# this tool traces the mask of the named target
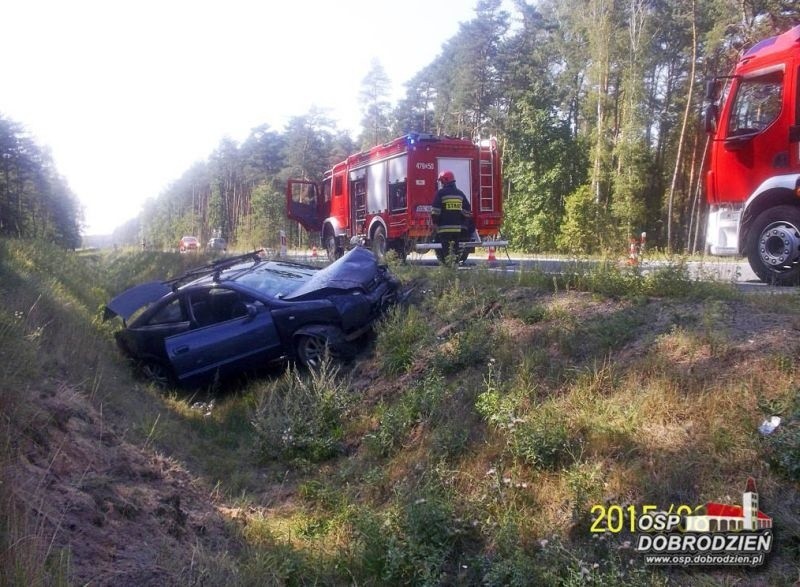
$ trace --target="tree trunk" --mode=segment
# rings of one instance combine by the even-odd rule
[[[694,86],[694,80],[697,57],[697,39],[695,5],[695,1],[692,0],[691,5],[692,31],[692,55],[690,72],[688,81],[689,83],[689,89],[679,138],[678,147],[668,200],[667,221],[667,251],[672,252],[672,219],[674,195],[677,178],[681,163],[683,144],[692,103]]]

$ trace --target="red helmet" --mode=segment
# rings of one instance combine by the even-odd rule
[[[442,172],[441,172],[438,178],[438,181],[445,185],[451,183],[455,182],[455,177],[452,171],[447,170]]]

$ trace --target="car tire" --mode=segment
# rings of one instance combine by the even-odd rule
[[[317,335],[309,335],[305,334],[300,336],[296,339],[295,346],[296,356],[301,365],[307,368],[319,368],[326,355],[331,353],[329,344],[325,337]]]
[[[174,385],[175,381],[174,375],[170,367],[159,361],[155,360],[145,360],[140,365],[140,371],[145,379],[159,388],[164,389]]]

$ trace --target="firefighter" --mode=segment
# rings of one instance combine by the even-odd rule
[[[462,191],[457,188],[453,171],[446,170],[439,175],[438,181],[441,185],[434,198],[431,209],[431,216],[432,222],[438,235],[438,239],[442,246],[442,258],[447,259],[452,254],[458,254],[457,243],[461,241],[471,225],[472,214],[469,200]]]

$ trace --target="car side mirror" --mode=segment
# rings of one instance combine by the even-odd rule
[[[705,89],[705,100],[712,102],[716,100],[717,79],[711,79],[706,82]]]
[[[703,122],[704,128],[706,133],[711,134],[715,132],[717,124],[718,114],[718,109],[716,105],[712,103],[707,106],[704,111],[703,118]]]
[[[258,313],[258,309],[255,304],[249,303],[245,304],[246,310],[246,314],[248,318],[248,321],[252,320],[256,317]]]

